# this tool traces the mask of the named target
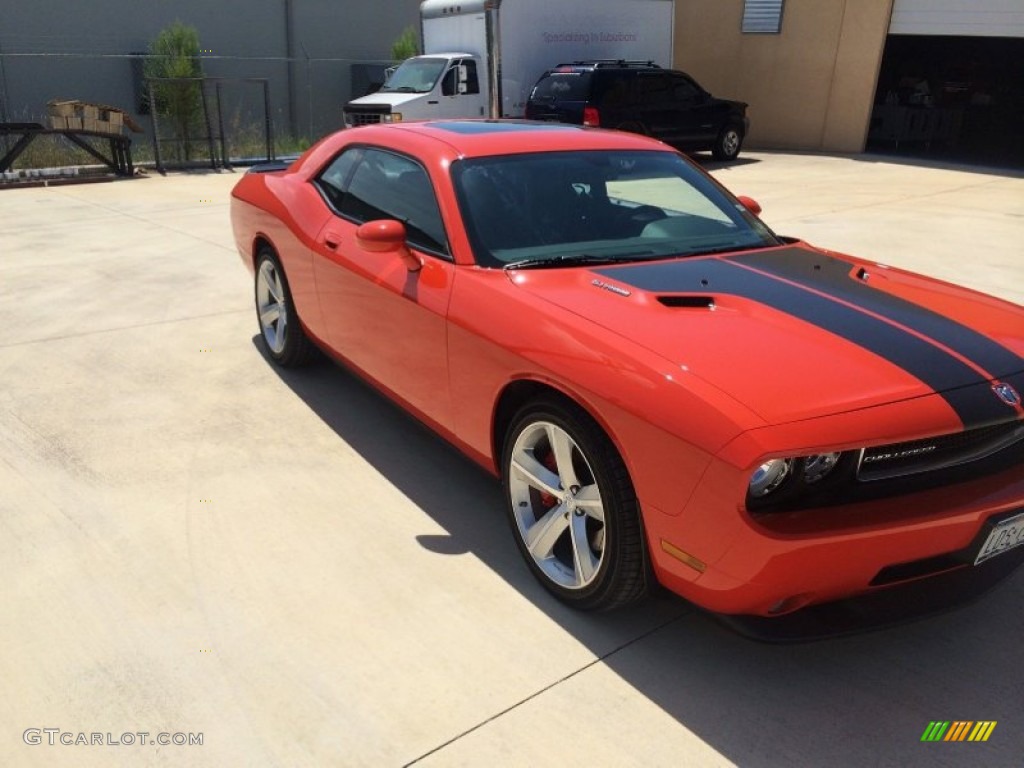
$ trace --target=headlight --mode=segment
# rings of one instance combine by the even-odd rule
[[[849,472],[853,464],[843,458],[854,456],[849,452],[830,452],[818,454],[769,459],[762,462],[752,473],[748,481],[747,504],[749,509],[755,511],[769,507],[776,508],[782,505],[788,508],[799,504],[803,496],[820,497],[820,492],[828,488],[834,489],[833,478],[839,483]]]
[[[803,460],[803,478],[806,483],[811,484],[815,483],[823,479],[834,470],[840,459],[841,453],[837,452],[833,453],[819,454],[806,457]]]
[[[384,114],[382,117],[382,122],[389,122],[393,123],[402,121],[403,117],[402,113],[392,112],[393,113]]]
[[[749,483],[749,492],[752,497],[757,498],[765,497],[779,488],[791,474],[793,459],[772,459],[762,464],[753,474]]]

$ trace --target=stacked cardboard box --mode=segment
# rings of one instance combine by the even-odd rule
[[[106,134],[118,135],[122,134],[126,123],[126,115],[122,110],[107,106],[78,101],[65,101],[55,100],[48,103],[49,127],[56,130],[75,130]]]

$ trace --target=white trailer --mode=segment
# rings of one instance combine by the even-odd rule
[[[598,59],[647,61],[671,67],[674,0],[423,0],[420,10],[424,54],[407,60],[397,68],[379,92],[349,102],[344,109],[346,126],[448,117],[522,117],[531,88],[546,70],[561,63]]]

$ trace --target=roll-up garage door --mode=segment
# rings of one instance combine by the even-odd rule
[[[894,0],[889,32],[882,58],[867,143],[869,150],[1012,168],[1024,168],[1024,29],[1024,0]]]
[[[908,35],[985,36],[996,37],[1024,37],[1024,0],[895,0],[889,34]]]

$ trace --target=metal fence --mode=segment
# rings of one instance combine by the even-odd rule
[[[261,78],[224,78],[196,77],[192,78],[154,78],[145,80],[146,100],[140,107],[150,114],[152,130],[152,147],[156,167],[162,174],[170,167],[190,167],[196,165],[230,168],[233,161],[270,161],[276,157],[271,116],[269,81]],[[258,89],[262,104],[260,120],[248,121],[246,126],[233,125],[230,131],[224,113],[231,108],[231,101],[237,102],[253,89]],[[225,104],[225,95],[232,97]],[[178,105],[177,109],[167,105]]]
[[[213,125],[204,135],[217,137],[211,152],[208,140],[204,145],[205,160],[214,155],[229,160],[241,160],[265,140],[267,132],[274,140],[269,153],[261,149],[258,154],[291,154],[343,126],[342,107],[349,100],[370,92],[383,81],[384,69],[393,62],[347,58],[299,57],[241,57],[205,55],[200,57],[204,76],[212,86],[209,108]],[[135,137],[135,149],[145,162],[154,138],[153,120],[146,107],[148,99],[142,64],[146,54],[20,53],[0,52],[0,122],[45,122],[47,101],[75,99],[114,106],[128,111],[145,130],[145,135]],[[219,146],[222,135],[226,145]]]

